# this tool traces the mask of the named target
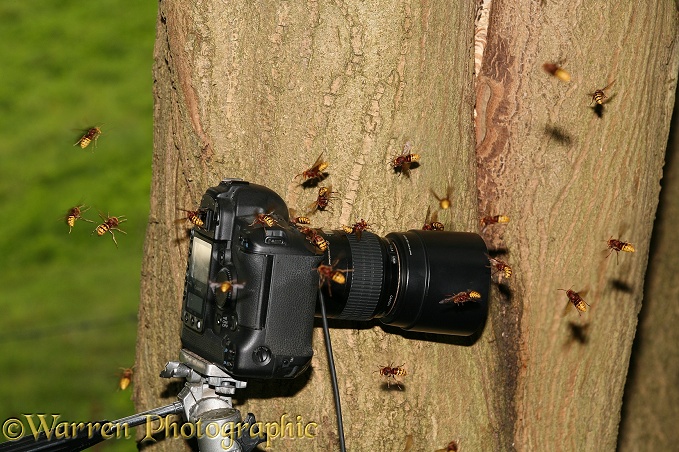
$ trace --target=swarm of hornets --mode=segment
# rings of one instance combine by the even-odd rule
[[[329,162],[324,159],[322,152],[311,166],[295,176],[303,188],[314,188],[317,192],[315,198],[307,207],[303,215],[295,215],[294,211],[290,211],[290,224],[297,228],[319,252],[329,252],[329,243],[323,236],[320,230],[311,227],[311,216],[322,212],[332,212],[332,204],[339,197],[339,193],[333,190],[332,185],[322,185],[329,176]],[[397,174],[409,178],[412,171],[420,166],[420,154],[413,152],[413,144],[407,141],[400,153],[389,159],[389,167]],[[347,274],[353,270],[337,268],[337,262],[318,265],[319,286],[326,286],[330,292],[332,284],[345,285]],[[482,295],[472,287],[467,290],[445,296],[439,303],[443,304],[460,305],[477,302]],[[380,366],[376,372],[386,379],[388,387],[393,382],[400,390],[402,380],[407,374],[405,363],[399,366]],[[488,256],[488,264],[498,283],[510,279],[513,273],[508,263],[496,257]],[[484,233],[488,227],[502,227],[510,222],[509,216],[496,213],[480,217],[480,227]],[[119,223],[126,220],[121,217],[113,217],[100,215],[104,221],[95,231],[100,236],[110,232],[115,243],[114,231],[121,231],[118,227]],[[255,215],[250,226],[260,226],[266,228],[281,226],[281,220],[272,212],[263,212]],[[573,305],[579,314],[586,312],[589,305],[582,297],[583,292],[577,292],[571,288],[560,290],[565,292],[569,303]],[[635,253],[635,248],[631,243],[611,237],[607,241],[608,258],[615,250],[617,258],[620,252]],[[421,230],[436,231],[444,231],[444,224],[438,220],[438,210],[432,211],[429,206]],[[352,225],[342,225],[341,229],[347,234],[354,235],[359,241],[363,232],[370,229],[372,225],[362,218]],[[196,210],[181,209],[186,215],[176,221],[188,222],[193,226],[201,228],[204,224],[203,212]],[[569,82],[571,78],[570,74],[558,64],[545,63],[542,68],[549,74],[564,82]],[[440,197],[434,189],[429,189],[440,209],[445,210],[452,206],[452,187],[446,187],[445,195]],[[82,214],[88,210],[86,206],[80,205],[69,210],[67,217],[70,232],[77,220],[92,221],[83,218]],[[615,81],[611,81],[608,85],[591,93],[591,104],[602,105],[608,100],[607,92]],[[84,150],[93,140],[95,143],[101,132],[100,128],[92,128],[77,142]],[[210,289],[226,292],[244,285],[235,281],[220,282],[210,282]],[[447,450],[455,450],[456,446],[452,441]]]
[[[607,92],[616,81],[612,79],[605,87],[595,90],[587,95],[591,97],[590,106],[594,105],[594,111],[600,117],[602,117],[603,107],[609,98]],[[568,300],[567,305],[572,303],[579,315],[586,311],[590,305],[584,300],[585,291],[575,291],[571,288],[567,289],[557,289],[560,291],[564,291]],[[635,249],[634,245],[621,239],[616,239],[611,237],[606,241],[607,247],[607,259],[615,250],[616,256],[616,263],[620,252],[634,253]],[[564,82],[569,82],[571,77],[569,73],[561,67],[561,63],[544,63],[543,68],[546,72]]]
[[[512,274],[512,269],[507,263],[499,259],[488,256],[493,275],[499,284],[503,279],[509,279]],[[557,289],[566,292],[568,303],[573,305],[579,314],[585,313],[590,305],[583,299],[585,291],[578,292],[569,287],[569,289]],[[635,249],[631,243],[611,237],[607,240],[607,259],[615,250],[617,259],[620,252],[634,253]],[[616,80],[612,80],[608,85],[589,94],[591,99],[590,105],[595,104],[597,114],[601,116],[602,108],[608,98],[606,93]],[[558,64],[548,62],[542,66],[545,72],[564,82],[569,82],[571,78],[570,74]],[[500,214],[481,217],[481,234],[485,232],[487,227],[498,224],[507,224],[510,220],[508,216]],[[473,300],[475,292],[471,290],[446,297],[441,303],[463,303]],[[435,198],[440,198],[434,193]]]
[[[103,236],[108,233],[110,233],[114,243],[118,248],[118,244],[114,232],[115,231],[125,234],[127,233],[119,227],[120,223],[127,221],[124,215],[117,216],[105,215],[101,212],[98,212],[102,222],[92,231],[91,235]],[[69,234],[71,233],[78,220],[94,223],[95,222],[85,217],[82,215],[91,208],[82,204],[69,208],[63,219],[69,227]]]
[[[127,233],[118,226],[127,220],[124,215],[113,216],[109,214],[104,215],[103,212],[99,211],[99,216],[102,222],[92,231],[90,235],[96,235],[100,237],[110,233],[115,246],[119,247],[115,235],[115,231],[125,234]],[[81,220],[90,223],[94,223],[94,221],[83,216],[91,207],[83,204],[79,204],[68,209],[66,213],[61,219],[65,222],[69,229],[69,235],[75,226],[77,221]],[[93,126],[81,131],[82,135],[73,146],[78,146],[82,149],[86,149],[91,143],[96,149],[98,139],[102,133],[100,126]]]
[[[329,244],[316,229],[309,227],[311,221],[309,217],[317,213],[331,210],[333,201],[340,195],[333,191],[331,185],[317,187],[317,198],[307,207],[305,216],[297,216],[294,210],[290,210],[290,223],[298,228],[319,251],[329,253]],[[421,229],[428,231],[443,231],[445,227],[438,219],[438,209],[446,210],[452,207],[453,188],[449,185],[445,190],[445,195],[440,195],[432,188],[430,192],[437,202],[437,209],[433,211],[429,206]],[[419,166],[420,155],[413,152],[413,142],[407,142],[400,153],[389,159],[389,166],[396,174],[411,177],[411,171]],[[300,185],[305,188],[316,187],[328,177],[329,163],[323,159],[321,154],[311,167],[294,177],[301,180]],[[332,295],[332,284],[345,284],[347,274],[352,269],[338,269],[337,261],[321,264],[317,269],[319,276],[319,285],[327,287],[328,292]],[[459,306],[480,301],[481,297],[479,292],[471,288],[465,291],[447,295],[439,303]],[[381,366],[377,372],[386,379],[388,388],[393,383],[401,390],[401,381],[407,374],[404,365],[398,366]],[[372,224],[363,218],[351,225],[342,225],[341,230],[348,235],[354,235],[360,241],[363,232],[371,229]],[[489,256],[489,266],[498,277],[499,282],[510,277],[512,273],[510,266],[505,262]],[[505,224],[509,222],[507,215],[484,216],[480,223],[485,227],[496,223]],[[267,214],[259,214],[251,224],[274,225],[275,217],[267,218]]]
[[[603,107],[609,98],[606,93],[616,81],[612,79],[605,87],[596,89],[592,92],[588,93],[588,96],[591,96],[590,106],[594,106],[595,113],[600,117],[602,117]],[[566,70],[561,67],[561,63],[555,63],[545,62],[542,67],[545,72],[564,82],[570,82],[571,76]]]
[[[310,227],[311,221],[309,217],[320,212],[331,211],[333,201],[340,195],[333,191],[331,185],[317,186],[329,176],[329,163],[323,159],[321,154],[311,167],[296,176],[303,188],[314,187],[317,191],[316,199],[306,207],[305,216],[297,216],[295,209],[290,210],[290,223],[299,229],[320,252],[328,252],[328,262],[322,264],[316,269],[319,275],[319,286],[325,286],[332,295],[332,284],[345,285],[347,274],[353,270],[338,268],[338,261],[330,262],[329,244],[316,229]],[[438,219],[438,210],[449,210],[453,204],[453,189],[450,185],[445,188],[445,195],[440,195],[432,188],[430,192],[437,202],[437,209],[428,208],[421,230],[429,231],[443,231],[445,227]],[[389,166],[396,174],[410,177],[412,170],[418,167],[421,155],[413,152],[413,143],[407,142],[400,153],[389,159]],[[376,372],[386,379],[388,389],[393,384],[401,390],[402,379],[408,374],[403,364],[395,367],[391,364],[387,366],[380,366]],[[459,306],[469,303],[479,302],[481,294],[472,288],[465,291],[447,295],[439,303]],[[374,225],[362,218],[351,225],[343,225],[339,228],[346,234],[355,236],[357,240],[361,240],[362,233],[371,229]],[[498,276],[499,282],[510,277],[512,273],[510,266],[505,262],[489,256],[489,266]],[[497,223],[506,224],[510,219],[504,215],[482,217],[481,223],[483,227]],[[262,224],[274,225],[275,218],[266,221],[264,214],[260,214],[251,225]]]
[[[430,192],[439,205],[434,209],[428,206],[422,230],[443,231],[445,226],[438,220],[439,208],[444,211],[452,206],[452,188],[448,185],[444,195],[430,187]],[[421,156],[413,152],[412,143],[408,142],[400,153],[390,159],[389,163],[394,172],[409,178],[412,169],[416,168]],[[498,284],[506,283],[512,278],[513,270],[507,262],[496,256],[488,256],[488,265],[492,272],[493,280]],[[463,291],[446,295],[439,303],[443,305],[462,305],[476,302],[481,299],[481,293],[472,288]],[[330,290],[330,283],[343,284],[346,278],[345,273],[351,270],[341,270],[332,265],[321,264],[318,269],[321,284],[327,284]],[[510,222],[509,215],[496,212],[481,216],[480,221],[481,234],[489,228],[502,227]],[[315,186],[320,174],[323,170],[323,181],[327,176],[326,170],[330,165],[319,156],[313,166],[302,173],[297,177],[313,179],[313,184],[304,185],[306,179],[301,183],[305,186]],[[308,215],[327,209],[333,194],[331,186],[319,187],[318,198],[309,206]],[[570,289],[558,289],[565,292],[568,303],[573,305],[579,314],[586,312],[589,305],[583,298],[584,292]],[[404,365],[396,367],[389,366],[380,366],[378,373],[387,378],[387,385],[393,382],[400,388],[400,382],[396,377],[406,377]],[[608,256],[616,251],[616,258],[620,252],[634,252],[635,248],[632,244],[621,239],[610,237],[607,242]],[[371,225],[364,218],[350,226],[342,225],[341,229],[348,234],[355,234],[359,241],[362,232],[369,229]],[[545,71],[564,82],[570,82],[570,74],[557,64],[544,64]],[[611,82],[606,87],[596,90],[592,95],[592,102],[602,106],[608,97],[606,92],[615,82]],[[299,223],[292,221],[310,238],[314,237],[313,230],[308,227],[309,222]]]
[[[606,260],[615,250],[617,259],[620,252],[635,253],[635,248],[631,243],[610,237],[606,242],[607,244],[607,250]],[[587,310],[590,305],[582,298],[585,294],[585,291],[576,292],[571,288],[567,289],[557,289],[561,291],[565,291],[569,303],[572,303],[575,308],[580,315]]]

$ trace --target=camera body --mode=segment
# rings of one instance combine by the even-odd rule
[[[321,231],[290,224],[288,208],[279,195],[267,188],[237,179],[225,179],[216,187],[209,188],[202,198],[198,213],[203,224],[192,229],[183,303],[181,340],[183,348],[216,365],[235,378],[295,378],[308,367],[312,357],[312,335],[318,292],[322,289],[329,318],[365,321],[375,318],[386,324],[410,331],[463,336],[470,336],[482,328],[487,317],[490,270],[485,241],[474,233],[412,230],[387,234],[384,238],[365,230],[360,236],[346,231]],[[444,299],[460,292],[472,290],[480,295],[467,303],[443,303]],[[325,246],[317,246],[319,237]]]
[[[231,375],[238,377],[275,378],[293,378],[307,368],[313,355],[311,339],[318,288],[318,274],[316,270],[323,257],[295,227],[288,224],[288,210],[284,201],[271,189],[234,179],[226,179],[217,186],[208,189],[202,199],[199,210],[204,226],[194,228],[192,232],[182,311],[183,324],[181,338],[183,347],[218,365]],[[261,213],[276,218],[276,226],[252,223]],[[222,283],[231,283],[231,291],[221,291]]]

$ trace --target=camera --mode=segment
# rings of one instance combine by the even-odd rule
[[[214,364],[235,378],[295,378],[308,367],[312,356],[312,332],[319,290],[323,292],[329,318],[365,321],[375,318],[383,323],[409,331],[466,336],[472,335],[483,327],[487,316],[490,273],[486,245],[481,237],[474,233],[414,230],[387,234],[384,238],[366,230],[359,236],[339,230],[327,231],[313,230],[313,237],[321,237],[326,244],[320,248],[309,239],[310,228],[301,228],[290,222],[288,207],[280,196],[268,188],[238,179],[225,179],[218,186],[209,188],[203,196],[198,211],[203,224],[192,229],[182,308],[181,342],[184,349]],[[440,303],[447,297],[469,289],[478,293],[477,299],[463,303]],[[325,264],[345,276],[340,280],[321,277],[318,267]]]

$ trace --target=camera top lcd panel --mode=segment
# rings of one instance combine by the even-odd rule
[[[288,209],[283,200],[268,188],[238,180],[228,179],[216,186],[208,189],[202,199],[199,212],[204,225],[193,229],[191,240],[182,313],[182,346],[221,367],[232,376],[242,378],[294,378],[306,369],[312,356],[311,338],[318,285],[318,274],[315,270],[323,258],[297,229],[288,224]]]

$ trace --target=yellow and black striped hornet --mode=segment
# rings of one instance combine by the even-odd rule
[[[307,236],[307,239],[317,248],[321,251],[324,252],[329,248],[329,242],[324,238],[320,235],[314,232],[311,236]]]
[[[468,301],[475,301],[481,298],[481,294],[479,292],[472,290],[468,290],[466,291],[460,292],[454,295],[447,295],[444,299],[439,302],[439,304],[444,304],[453,303],[457,305],[463,304]]]
[[[249,226],[252,226],[256,224],[261,224],[265,227],[272,227],[277,224],[278,224],[272,214],[273,212],[265,214],[262,213],[256,214],[255,219]]]
[[[390,163],[396,173],[400,173],[410,178],[410,169],[419,166],[420,155],[416,153],[411,153],[413,145],[410,141],[408,141],[399,155],[397,155],[391,159]]]
[[[611,238],[610,237],[607,242],[607,245],[610,250],[606,257],[607,259],[614,250],[616,253],[616,262],[620,251],[624,252],[635,253],[635,248],[631,243]]]
[[[84,134],[73,146],[79,145],[83,149],[87,148],[92,141],[94,141],[94,147],[96,147],[97,142],[98,138],[102,133],[101,129],[96,126],[90,128],[86,130]]]
[[[295,216],[297,217],[292,217],[290,221],[291,223],[298,227],[301,225],[307,225],[311,224],[311,220],[307,217],[303,216]]]
[[[324,252],[329,249],[329,242],[324,238],[320,235],[315,232],[314,231],[312,235],[307,237],[308,240],[317,248],[321,251]]]
[[[607,98],[605,91],[609,89],[615,82],[615,80],[613,80],[605,87],[601,89],[598,89],[592,93],[592,98],[590,104],[591,106],[594,102],[595,103],[602,106]]]
[[[120,390],[124,390],[131,384],[133,375],[133,367],[131,368],[121,368],[123,367],[119,368],[122,370],[121,377],[119,383],[119,388]]]
[[[322,159],[323,153],[321,153],[316,160],[312,167],[306,170],[302,173],[297,175],[296,178],[301,176],[304,181],[300,184],[306,188],[316,186],[320,182],[321,182],[330,175],[325,171],[330,164]]]
[[[447,188],[445,197],[440,197],[432,190],[434,189],[430,189],[430,193],[436,198],[439,203],[440,208],[445,210],[451,207],[452,203],[451,201],[452,193],[452,188],[453,187],[449,186]]]
[[[430,207],[428,208],[427,213],[424,224],[421,230],[444,231],[444,225],[438,221],[437,214],[436,210],[432,215]]]
[[[303,225],[308,225],[312,222],[311,221],[308,217],[304,216],[297,216],[296,213],[295,209],[290,208],[289,211],[290,223],[295,226],[299,228]]]
[[[503,275],[506,279],[510,278],[512,274],[512,270],[510,266],[505,262],[501,260],[488,256],[490,264],[490,268],[492,269],[494,274],[498,274],[498,283],[502,283],[501,282]]]
[[[64,219],[65,219],[66,223],[69,227],[69,235],[74,226],[76,221],[80,219],[88,222],[93,223],[93,221],[83,217],[82,214],[87,211],[90,207],[83,205],[79,205],[73,207],[69,209]]]
[[[337,260],[332,265],[320,264],[317,268],[319,276],[319,288],[326,284],[327,284],[329,294],[332,296],[331,285],[332,282],[342,285],[346,283],[346,273],[354,271],[352,269],[348,269],[342,270],[336,269]]]
[[[565,291],[567,296],[570,303],[572,303],[578,312],[579,316],[583,312],[587,312],[587,307],[590,306],[581,296],[578,292],[576,292],[571,289],[557,289],[561,291]],[[586,292],[580,292],[583,294]]]
[[[362,232],[370,229],[370,225],[363,218],[359,222],[355,223],[350,227],[345,225],[342,226],[342,230],[347,234],[355,234],[358,241],[361,239]]]
[[[99,213],[99,216],[105,221],[97,227],[92,233],[93,234],[96,232],[98,236],[102,236],[108,232],[110,232],[113,240],[117,248],[118,246],[113,230],[115,230],[120,232],[126,234],[126,232],[119,228],[119,224],[128,220],[123,216],[116,217],[114,216],[105,216],[101,213]]]
[[[378,372],[382,376],[387,377],[387,386],[390,387],[391,381],[395,383],[399,389],[402,389],[399,381],[396,377],[405,377],[407,374],[407,370],[403,367],[405,364],[404,362],[402,365],[395,367],[391,364],[387,366],[378,366],[379,370],[374,372]]]
[[[198,210],[191,210],[180,208],[176,209],[185,212],[186,214],[185,216],[174,221],[177,223],[188,221],[194,225],[200,228],[204,228],[204,221],[205,211],[200,209]]]
[[[298,226],[299,230],[304,234],[308,241],[311,243],[322,252],[325,252],[329,247],[329,242],[319,234],[318,234],[316,230],[305,226]]]
[[[325,187],[319,187],[317,199],[309,205],[308,210],[309,208],[308,214],[310,215],[318,211],[327,211],[331,200],[336,198],[337,192],[332,192],[332,186]]]
[[[558,64],[550,63],[544,63],[542,67],[548,73],[555,77],[564,82],[569,82],[571,78],[570,74],[565,70]]]
[[[508,216],[504,215],[497,215],[493,216],[488,216],[482,217],[480,221],[483,228],[491,224],[497,224],[495,223],[505,224],[509,223],[510,219]]]

